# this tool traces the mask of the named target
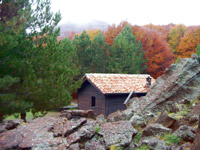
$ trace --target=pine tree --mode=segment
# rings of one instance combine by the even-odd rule
[[[91,63],[91,52],[90,47],[91,43],[90,36],[85,32],[87,31],[84,31],[80,34],[82,35],[76,35],[73,40],[72,42],[74,47],[76,48],[77,53],[79,61],[79,63],[81,67],[81,76],[83,76],[86,72],[90,72],[89,69],[89,67]]]
[[[121,32],[114,40],[114,42],[111,49],[111,55],[109,69],[110,67],[110,72],[117,73],[139,74],[144,72],[146,66],[144,65],[146,61],[144,58],[144,52],[142,49],[142,44],[139,42],[137,42],[135,37],[132,33],[131,28],[130,26],[125,26],[123,30]]]
[[[91,57],[90,70],[91,72],[102,73],[106,73],[108,70],[108,62],[109,54],[108,52],[109,46],[110,45],[105,42],[105,39],[102,32],[99,32],[93,39],[91,42],[90,51],[91,49]]]
[[[60,13],[53,14],[50,10],[50,0],[33,0],[29,1],[23,0],[13,1],[15,0],[9,0],[0,4],[1,9],[0,14],[1,19],[0,22],[0,64],[1,62],[0,71],[0,76],[3,83],[7,75],[11,77],[6,79],[15,85],[13,86],[2,86],[0,93],[5,95],[4,89],[8,87],[11,89],[6,94],[13,93],[12,102],[13,111],[2,111],[2,116],[17,112],[22,114],[24,120],[26,111],[31,111],[36,114],[39,111],[44,113],[49,110],[56,109],[62,106],[70,103],[71,96],[71,92],[79,86],[79,82],[75,81],[74,77],[79,74],[79,68],[77,65],[77,58],[75,49],[69,40],[67,39],[57,42],[57,37],[59,34],[59,29],[55,28],[61,18]],[[1,99],[0,97],[0,103],[10,103],[10,98]],[[18,79],[17,83],[11,81],[16,78]],[[5,110],[11,109],[5,105]]]

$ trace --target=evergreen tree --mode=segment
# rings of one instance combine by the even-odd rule
[[[91,47],[90,45],[91,52],[91,56],[90,71],[93,72],[100,73],[104,73],[108,71],[108,52],[109,46],[105,41],[105,39],[102,32],[100,31],[93,39],[91,42]]]
[[[59,29],[55,28],[61,18],[60,13],[53,14],[50,10],[50,0],[33,0],[29,1],[23,0],[9,0],[7,1],[3,1],[0,5],[2,11],[0,11],[0,64],[1,62],[0,71],[0,75],[2,82],[0,82],[0,93],[9,95],[12,94],[12,102],[10,98],[0,98],[0,104],[5,104],[5,110],[0,112],[1,116],[4,116],[16,112],[20,112],[25,120],[25,112],[30,111],[34,113],[39,112],[37,111],[45,112],[49,110],[59,108],[59,107],[70,103],[70,93],[77,88],[79,83],[74,80],[74,77],[78,74],[77,58],[75,49],[68,39],[58,42],[57,41],[57,37],[59,34]],[[11,80],[7,82],[14,86],[2,85],[4,80]],[[9,105],[13,107],[13,111],[8,107]],[[4,78],[8,76],[11,78]],[[11,90],[4,90],[8,88]],[[19,79],[14,81],[13,79]]]
[[[91,64],[91,55],[90,44],[91,46],[90,36],[85,32],[87,31],[84,31],[80,34],[82,35],[76,35],[73,40],[72,42],[74,46],[76,49],[79,61],[79,63],[81,67],[81,76],[83,76],[86,72],[90,72],[89,67]]]
[[[131,27],[127,25],[124,28],[121,32],[114,40],[114,42],[111,49],[111,57],[109,63],[110,72],[117,73],[139,74],[144,72],[146,66],[144,65],[146,61],[144,58],[144,52],[142,49],[142,44],[139,42],[137,42],[135,36],[132,34]]]

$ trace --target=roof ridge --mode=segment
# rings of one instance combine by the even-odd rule
[[[124,76],[122,75],[131,76],[151,76],[148,74],[125,74],[111,73],[86,73],[85,76],[92,75],[99,75],[112,76],[110,75],[115,76],[121,76],[119,75]]]

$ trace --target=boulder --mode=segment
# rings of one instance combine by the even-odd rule
[[[95,119],[95,114],[93,110],[66,110],[62,111],[60,116],[63,117],[65,117],[69,120],[73,118],[82,117],[88,118]]]
[[[59,145],[62,144],[62,139],[54,139],[53,133],[48,131],[50,130],[48,129],[52,128],[54,123],[60,120],[57,119],[59,118],[49,117],[41,117],[43,118],[38,118],[32,121],[28,124],[22,125],[23,126],[18,126],[16,129],[10,130],[1,134],[0,135],[0,147],[2,147],[4,149],[13,149],[11,148],[25,149],[35,147],[39,146],[38,145],[47,147],[51,147],[55,145]]]
[[[163,125],[164,126],[168,128],[173,128],[174,129],[176,124],[179,124],[177,122],[179,121],[169,116],[168,115],[165,111],[163,112],[162,112],[160,116],[158,118],[154,123],[158,123]],[[176,127],[177,129],[177,126]]]
[[[75,143],[75,144],[70,145],[69,150],[80,150],[80,144],[79,143]]]
[[[137,114],[134,114],[129,121],[130,121],[133,126],[136,127],[145,127],[146,126],[146,122],[144,118],[141,116]]]
[[[179,109],[176,105],[176,103],[175,105],[173,101],[169,101],[167,102],[166,103],[166,107],[167,111],[171,113],[175,113],[179,111]]]
[[[87,142],[86,142],[85,146],[85,150],[107,150],[105,148],[105,144],[102,138],[100,137],[95,137],[93,138]]]
[[[128,105],[128,108],[131,109],[136,112],[143,112],[147,110],[151,110],[155,112],[160,112],[166,109],[167,105],[165,104],[169,101],[173,102],[174,103],[178,103],[184,99],[188,99],[189,100],[194,99],[198,96],[200,92],[200,88],[198,88],[200,84],[200,67],[199,63],[197,59],[187,58],[183,58],[185,59],[180,59],[180,60],[177,64],[173,64],[168,68],[166,69],[164,74],[158,78],[154,84],[150,87],[146,96],[138,98],[135,98],[131,99]]]
[[[23,122],[25,122],[23,120],[19,119],[15,119],[13,120],[9,120],[5,122],[5,126],[7,130],[10,130],[15,128]]]
[[[106,123],[106,120],[103,114],[101,114],[96,117],[96,122],[100,124],[104,123],[105,121]]]
[[[18,146],[23,140],[22,134],[21,134],[18,132],[14,130],[10,130],[10,131],[5,132],[1,134],[0,135],[0,147],[4,150],[4,149],[8,149],[17,148]]]
[[[195,137],[195,129],[191,127],[184,125],[180,126],[173,134],[174,135],[181,138],[183,141],[188,142],[193,142],[193,141]]]
[[[0,125],[0,133],[2,133],[8,130],[11,130],[15,128],[23,122],[23,120],[19,119],[15,119],[13,120],[3,121]]]
[[[147,145],[151,148],[149,149],[156,150],[170,150],[170,147],[166,145],[166,143],[164,141],[160,140],[159,139],[154,137],[149,137],[151,138],[144,138],[141,143],[141,147],[143,145]]]
[[[55,137],[60,136],[66,136],[70,134],[76,130],[78,128],[87,122],[87,119],[85,118],[81,118],[75,121],[71,120],[67,120],[66,118],[62,118],[59,120],[62,120],[55,123],[54,124],[52,129],[51,130],[53,133]]]
[[[156,123],[148,125],[145,129],[144,129],[142,133],[142,137],[150,136],[161,135],[169,133],[173,132],[172,131],[171,129],[167,128],[160,124]]]
[[[99,134],[103,136],[103,140],[105,141],[106,148],[108,148],[112,145],[124,147],[124,146],[128,146],[131,142],[133,137],[137,134],[137,130],[134,129],[129,121],[118,121],[116,122],[111,122],[105,123],[100,126],[100,132]]]
[[[107,117],[107,121],[110,122],[118,121],[123,120],[129,120],[133,115],[133,111],[131,109],[127,109],[123,111],[119,111],[119,110],[111,114]]]
[[[82,126],[82,127],[75,132],[71,134],[67,137],[67,142],[68,140],[69,145],[74,144],[72,143],[82,142],[88,139],[91,139],[94,135],[95,133],[94,124],[91,123],[93,122],[87,122],[87,123]]]

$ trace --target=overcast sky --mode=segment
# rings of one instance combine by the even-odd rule
[[[61,24],[67,22],[75,23],[80,24],[84,24],[95,20],[98,21],[104,21],[110,24],[117,24],[125,20],[129,22],[134,25],[143,25],[151,23],[156,25],[160,25],[172,23],[178,24],[193,25],[200,25],[200,0],[52,0],[52,9],[54,12],[60,10],[62,17]]]

